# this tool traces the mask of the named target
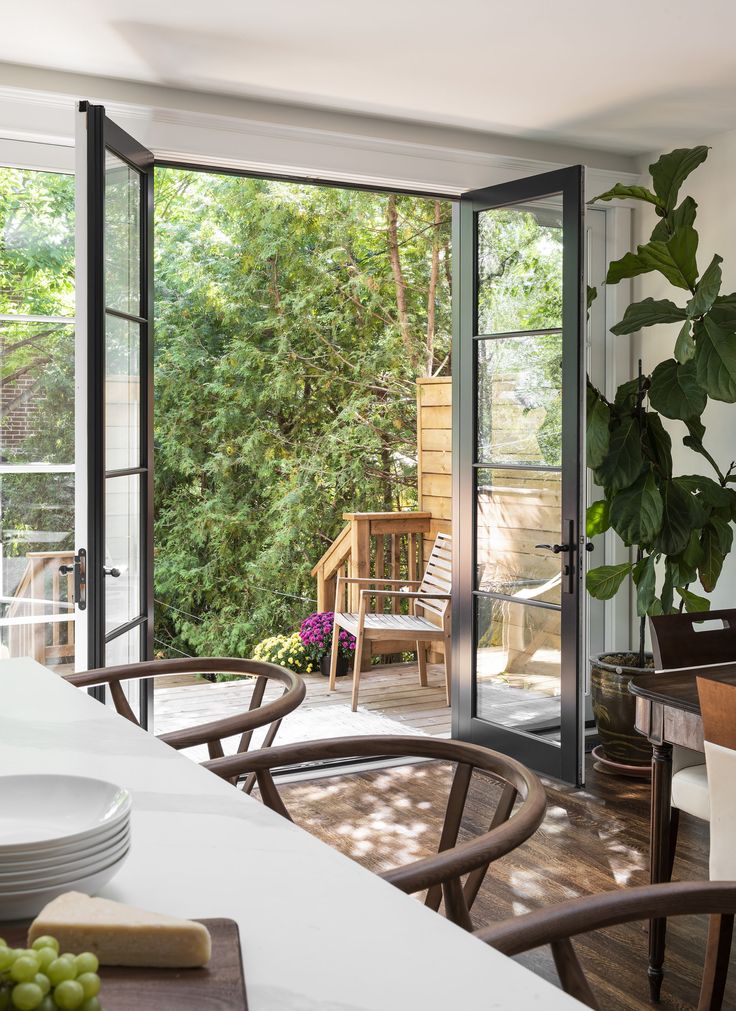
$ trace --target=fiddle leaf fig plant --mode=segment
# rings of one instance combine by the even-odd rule
[[[587,462],[603,495],[587,511],[587,532],[590,538],[612,528],[627,547],[635,548],[635,560],[591,569],[587,577],[587,589],[596,599],[611,599],[626,579],[633,579],[640,622],[639,666],[644,666],[644,624],[646,615],[709,609],[710,601],[690,588],[697,581],[707,594],[713,591],[733,542],[733,522],[736,518],[736,464],[720,465],[707,448],[706,430],[702,418],[709,399],[736,404],[736,293],[722,295],[722,257],[715,253],[701,274],[698,263],[697,203],[689,196],[679,199],[684,180],[708,157],[707,146],[673,150],[650,166],[651,187],[618,184],[595,200],[633,199],[652,205],[658,219],[649,241],[610,264],[605,283],[612,284],[648,273],[659,273],[676,289],[670,298],[646,298],[630,305],[611,333],[624,336],[654,325],[672,325],[672,356],[658,363],[649,374],[641,374],[619,386],[611,402],[589,380],[587,395]],[[681,427],[683,444],[694,453],[693,473],[673,474],[671,430]],[[589,305],[598,292],[589,289]],[[662,418],[679,424],[665,427]]]

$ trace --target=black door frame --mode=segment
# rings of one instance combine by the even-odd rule
[[[87,438],[88,442],[87,557],[88,662],[90,668],[105,666],[105,648],[108,642],[136,628],[140,628],[140,655],[142,660],[150,659],[153,654],[153,326],[153,202],[154,193],[153,155],[106,116],[104,107],[81,101],[78,110],[86,115],[87,139],[87,209],[86,226],[87,248]],[[141,571],[141,603],[139,616],[106,634],[104,581],[105,551],[105,482],[108,477],[140,475],[141,485],[140,531]],[[107,310],[105,299],[105,163],[107,150],[128,164],[138,173],[140,181],[140,273],[141,295],[138,315]],[[105,323],[108,314],[138,324],[140,336],[140,454],[138,466],[107,472],[105,464]],[[152,682],[141,681],[140,712],[142,725],[146,726],[152,698]]]
[[[584,447],[584,414],[581,408],[585,385],[584,195],[584,167],[574,166],[462,194],[453,214],[454,333],[453,394],[453,528],[455,532],[453,603],[453,736],[491,746],[515,757],[539,771],[578,786],[582,782],[584,747],[584,529],[583,518],[584,474],[580,465]],[[487,722],[476,716],[475,683],[475,601],[486,594],[475,589],[476,554],[477,392],[476,350],[478,277],[477,216],[481,210],[561,195],[563,200],[563,315],[562,390],[577,390],[578,396],[562,395],[562,516],[561,543],[569,543],[571,550],[565,559],[573,571],[562,583],[561,632],[562,651],[561,686],[561,745]]]

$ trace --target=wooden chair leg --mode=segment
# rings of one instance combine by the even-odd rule
[[[352,712],[357,710],[362,661],[364,635],[362,621],[357,630],[355,652],[353,675],[352,698]]]
[[[672,807],[670,816],[669,847],[668,875],[667,880],[671,882],[676,854],[680,812],[678,808]]]
[[[330,660],[329,692],[333,692],[336,688],[336,674],[339,649],[339,627],[336,621],[333,625],[332,642]]]
[[[705,961],[698,1007],[698,1011],[721,1011],[728,972],[732,940],[734,915],[711,915],[710,919]]]
[[[427,667],[426,644],[421,641],[416,641],[417,652],[417,656],[420,687],[427,687],[428,683],[427,678]]]
[[[451,706],[451,680],[452,676],[451,639],[451,633],[447,631],[443,634],[444,654],[445,680],[446,692],[446,705]]]

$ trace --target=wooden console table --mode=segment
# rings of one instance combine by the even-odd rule
[[[736,664],[725,664],[706,668],[647,674],[631,682],[630,690],[636,697],[636,729],[650,740],[653,745],[651,790],[650,839],[650,882],[655,883],[669,880],[671,864],[669,848],[669,831],[671,810],[672,748],[677,745],[699,752],[704,752],[702,723],[695,677],[706,677],[736,685]],[[650,920],[648,972],[651,1000],[659,1001],[662,982],[665,947],[666,919]]]

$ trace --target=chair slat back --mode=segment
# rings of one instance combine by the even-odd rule
[[[649,617],[655,666],[656,670],[671,670],[736,661],[736,609],[725,609],[707,612],[672,614]],[[717,627],[702,627],[705,622],[717,622]]]
[[[713,679],[698,677],[697,684],[703,722],[704,737],[706,741],[736,751],[736,686]]]
[[[436,536],[418,592],[435,593],[450,593],[452,586],[452,538],[450,534],[439,532]],[[451,602],[439,600],[426,600],[417,603],[425,612],[429,611],[443,618]]]

